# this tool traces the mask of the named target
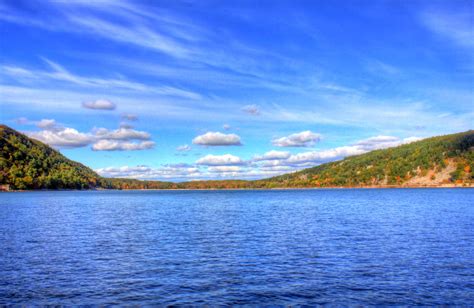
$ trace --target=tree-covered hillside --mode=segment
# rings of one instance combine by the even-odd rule
[[[60,153],[42,142],[32,139],[4,125],[0,125],[0,185],[8,184],[10,189],[20,190],[31,189],[91,189],[95,188],[114,189],[153,189],[172,188],[173,183],[154,181],[143,181],[128,179],[111,179],[103,178],[89,168],[77,162],[69,160]]]
[[[0,125],[0,184],[9,184],[11,189],[83,189],[92,188],[100,185],[101,178],[91,169],[79,163],[69,160],[57,151],[46,145],[38,141],[32,139],[4,125]]]
[[[434,137],[396,147],[374,151],[361,155],[349,157],[343,160],[324,164],[297,172],[283,175],[255,182],[257,187],[329,187],[342,186],[346,187],[369,186],[423,186],[449,184],[469,184],[474,183],[474,131],[471,130],[463,133]]]

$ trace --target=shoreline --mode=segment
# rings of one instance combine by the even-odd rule
[[[41,191],[50,192],[73,191],[274,191],[297,190],[323,190],[362,189],[436,189],[465,188],[474,188],[474,185],[460,185],[451,184],[447,185],[425,186],[379,186],[341,187],[337,186],[329,187],[291,187],[269,188],[188,188],[178,188],[174,189],[170,188],[162,189],[101,189],[103,188],[95,189],[44,189],[22,190],[0,190],[0,193],[32,192],[37,192]]]

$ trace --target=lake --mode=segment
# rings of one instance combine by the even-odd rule
[[[474,189],[323,189],[317,190],[229,191],[77,191],[6,193],[0,194],[0,304],[25,304],[184,305],[246,305],[251,304],[274,305],[326,304],[425,305],[464,305],[474,303]]]

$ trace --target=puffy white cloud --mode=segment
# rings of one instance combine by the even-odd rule
[[[105,110],[114,110],[116,107],[116,105],[112,102],[106,99],[100,99],[93,101],[83,102],[82,105],[83,107],[88,109]]]
[[[240,165],[244,163],[242,159],[240,157],[229,154],[219,155],[213,155],[209,154],[197,160],[196,163],[199,165],[215,166],[232,165]]]
[[[303,131],[303,132],[292,134],[286,137],[275,139],[272,142],[273,145],[281,147],[308,147],[313,145],[320,140],[320,135],[309,131]]]
[[[187,145],[182,145],[177,147],[176,150],[180,152],[187,152],[191,150],[191,147],[190,146],[186,144]]]
[[[290,158],[290,153],[285,151],[278,151],[272,150],[262,155],[258,155],[253,158],[254,161],[276,160],[277,160]]]
[[[140,140],[149,140],[151,136],[149,133],[142,131],[138,131],[133,129],[121,127],[121,128],[114,130],[109,130],[105,128],[101,128],[95,129],[95,136],[101,139],[124,140],[131,140],[135,139]]]
[[[26,134],[33,138],[41,141],[54,147],[63,148],[70,148],[83,147],[92,144],[93,151],[123,151],[144,150],[153,148],[155,143],[149,140],[152,136],[148,133],[143,131],[139,131],[129,128],[122,127],[115,130],[109,130],[105,128],[97,128],[89,133],[81,133],[75,129],[61,126],[53,119],[42,119],[41,121],[35,122],[36,126],[43,130],[35,132],[26,132]],[[140,142],[133,141],[139,140]]]
[[[253,104],[251,105],[247,105],[242,108],[242,111],[249,114],[254,115],[260,115],[260,110],[258,105]]]
[[[36,125],[38,128],[47,129],[52,129],[58,125],[54,119],[42,119],[36,123]]]
[[[332,149],[320,151],[312,151],[295,154],[290,156],[287,162],[291,164],[299,164],[308,162],[317,163],[321,163],[339,159],[349,156],[355,155],[362,154],[366,152],[365,150],[357,146],[346,146],[342,147],[339,147]]]
[[[239,136],[235,134],[225,134],[218,132],[208,132],[208,133],[195,137],[192,142],[195,144],[207,146],[222,146],[241,145],[241,141]]]
[[[151,149],[154,147],[155,143],[152,141],[133,142],[116,140],[110,140],[106,139],[104,140],[100,140],[92,145],[92,149],[95,151],[129,151],[142,150]]]
[[[36,139],[54,147],[68,148],[72,148],[83,147],[88,145],[94,141],[94,139],[91,135],[78,132],[76,129],[70,128],[62,128],[54,130],[44,130],[37,132],[27,132],[26,134],[32,138]]]

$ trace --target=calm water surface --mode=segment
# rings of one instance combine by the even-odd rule
[[[0,304],[142,304],[213,305],[240,304],[296,305],[303,304],[425,304],[474,304],[474,189],[378,189],[372,190],[215,191],[144,191],[34,192],[0,194]]]

